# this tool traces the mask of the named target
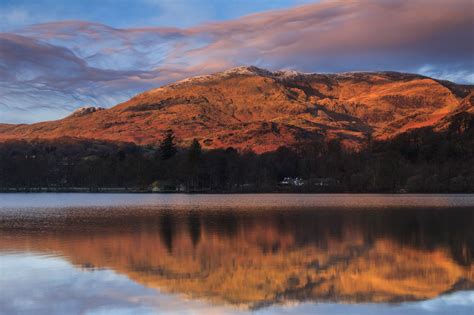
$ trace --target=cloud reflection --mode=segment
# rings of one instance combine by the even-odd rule
[[[0,254],[0,286],[9,290],[2,290],[0,296],[0,309],[7,314],[14,314],[18,313],[42,315],[69,314],[202,314],[210,315],[215,314],[300,314],[344,314],[385,315],[400,314],[413,315],[469,314],[474,311],[474,291],[462,291],[442,296],[428,301],[403,303],[397,305],[373,304],[305,303],[271,307],[252,312],[223,306],[217,306],[194,300],[185,300],[178,295],[166,294],[137,284],[126,277],[107,269],[89,271],[75,267],[60,257],[48,256],[28,252]]]

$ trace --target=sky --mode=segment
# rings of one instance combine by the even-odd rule
[[[185,28],[211,21],[219,21],[237,18],[244,15],[275,9],[288,8],[293,6],[318,1],[304,0],[176,0],[2,0],[0,3],[1,31],[10,31],[33,24],[51,22],[63,20],[78,20],[96,22],[119,28],[141,27],[148,26],[176,27]]]
[[[110,107],[144,91],[191,76],[211,73],[242,65],[253,65],[271,70],[289,69],[305,72],[390,71],[411,72],[460,83],[474,84],[474,0],[326,0],[316,1],[294,0],[102,0],[1,0],[0,6],[0,123],[28,123],[62,118],[81,106]]]

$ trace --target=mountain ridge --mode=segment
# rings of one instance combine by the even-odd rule
[[[177,136],[179,145],[186,146],[196,137],[206,149],[233,147],[243,151],[250,150],[260,153],[274,150],[281,146],[293,146],[317,139],[338,140],[347,148],[358,149],[370,139],[387,139],[412,129],[427,127],[442,129],[448,125],[451,116],[464,112],[474,113],[474,87],[434,79],[421,75],[388,71],[372,72],[348,72],[335,74],[303,73],[288,70],[271,71],[252,66],[242,66],[218,73],[190,78],[156,88],[137,95],[129,100],[107,109],[85,109],[60,120],[30,124],[0,124],[0,141],[16,139],[53,139],[63,137],[74,137],[88,139],[132,142],[142,145],[156,145],[165,130],[173,129]]]

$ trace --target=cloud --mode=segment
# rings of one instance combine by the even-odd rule
[[[370,0],[350,1],[335,0],[255,14],[228,21],[203,24],[185,29],[156,27],[121,29],[83,21],[67,21],[33,25],[14,33],[5,33],[0,37],[3,42],[0,57],[1,84],[0,121],[29,122],[62,117],[65,112],[84,105],[111,106],[147,89],[188,77],[222,70],[234,66],[250,64],[275,70],[284,68],[308,72],[368,71],[387,70],[414,72],[463,83],[474,83],[474,64],[472,58],[474,54],[474,6],[471,0],[421,0],[413,1],[391,0],[374,1]],[[30,116],[24,115],[27,108]]]
[[[439,68],[449,68],[453,65],[460,65],[472,72],[474,15],[471,1],[455,1],[448,3],[444,1],[368,1],[335,1],[300,7],[283,12],[278,11],[254,15],[234,21],[206,26],[196,29],[201,32],[208,32],[215,40],[209,45],[199,50],[187,53],[191,56],[207,56],[209,60],[223,59],[235,61],[239,63],[248,63],[260,56],[263,63],[275,68],[286,67],[309,71],[391,70],[413,71],[426,64]]]
[[[69,49],[49,44],[27,37],[10,34],[0,34],[0,69],[1,79],[0,100],[1,120],[8,122],[20,122],[52,119],[66,115],[82,104],[98,105],[113,104],[119,100],[123,100],[144,88],[150,88],[160,83],[148,82],[148,72],[101,69],[89,66],[85,60],[78,57]]]

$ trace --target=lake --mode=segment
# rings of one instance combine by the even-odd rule
[[[474,314],[474,195],[297,195],[271,194],[253,195],[109,194],[18,193],[0,195],[0,314],[305,314]]]

